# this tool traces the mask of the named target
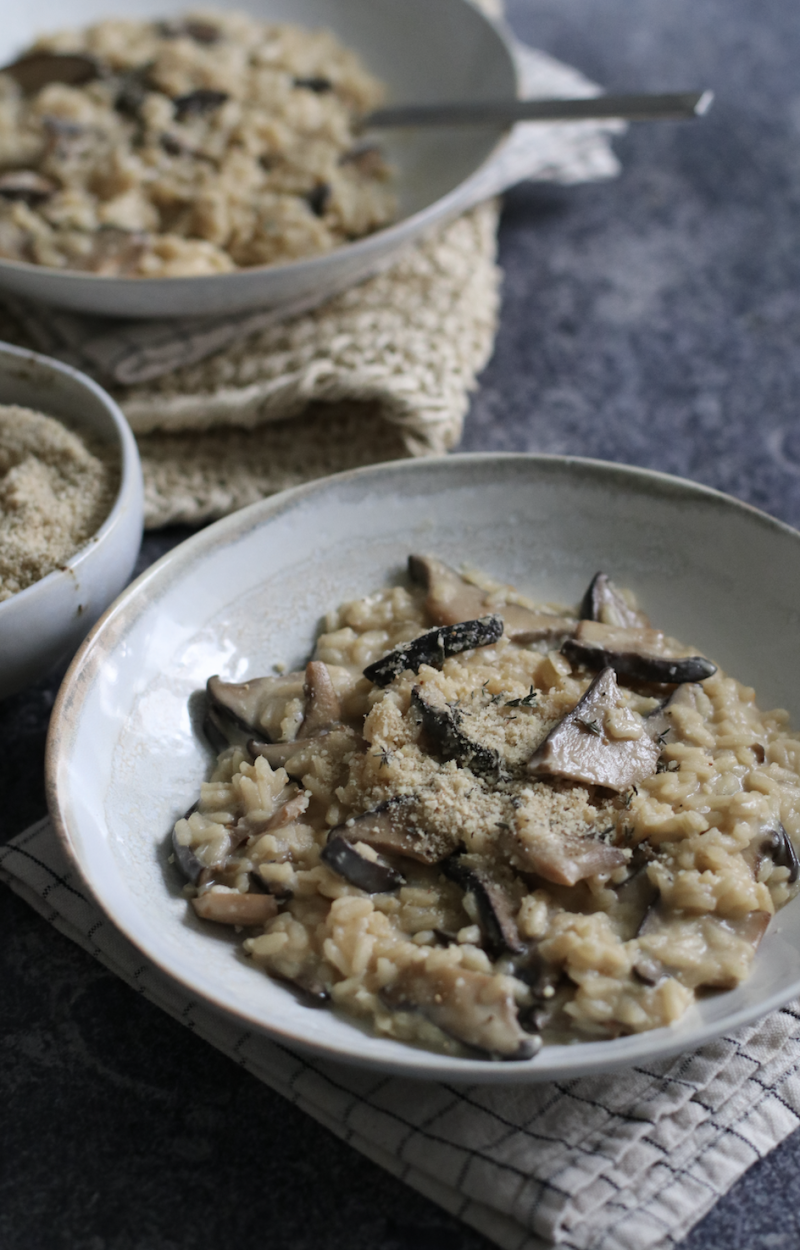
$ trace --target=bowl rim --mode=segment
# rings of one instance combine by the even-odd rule
[[[574,470],[614,482],[647,484],[665,496],[701,498],[720,508],[742,512],[761,527],[800,542],[800,531],[746,502],[711,487],[665,472],[591,458],[567,455],[503,452],[465,453],[376,464],[320,478],[256,502],[211,524],[164,554],[129,585],[93,626],[68,668],[54,704],[47,735],[45,761],[45,788],[50,819],[62,850],[89,895],[111,923],[167,978],[203,1001],[207,1007],[276,1042],[313,1057],[415,1079],[447,1080],[456,1083],[519,1084],[613,1072],[636,1062],[649,1062],[694,1050],[722,1034],[740,1028],[777,1010],[800,993],[800,972],[791,984],[760,1002],[745,1005],[723,1017],[694,1026],[690,1039],[673,1032],[672,1026],[601,1042],[546,1046],[533,1059],[517,1063],[498,1063],[445,1056],[408,1044],[408,1061],[360,1054],[355,1029],[353,1042],[346,1045],[309,1040],[256,1014],[225,1005],[197,981],[174,970],[167,959],[126,928],[89,883],[69,836],[69,817],[62,808],[58,790],[59,760],[68,749],[91,676],[104,661],[102,635],[115,624],[124,629],[126,612],[137,601],[145,586],[173,565],[189,566],[208,549],[227,544],[301,500],[337,484],[389,473],[393,476],[446,466],[515,463]],[[583,1065],[559,1065],[555,1052],[579,1054],[589,1047],[598,1047]]]
[[[33,605],[36,597],[46,596],[51,585],[69,570],[77,570],[107,538],[115,530],[134,497],[141,490],[142,476],[141,463],[135,437],[119,406],[103,388],[85,373],[47,355],[0,341],[0,371],[5,359],[31,363],[35,369],[48,371],[69,379],[93,396],[100,404],[116,431],[119,454],[120,479],[113,504],[101,525],[62,565],[0,603],[0,619],[20,604]],[[42,415],[49,416],[65,425],[70,432],[75,433],[75,428],[62,418],[46,411],[46,402],[41,409]]]
[[[384,247],[403,243],[405,235],[420,226],[432,225],[452,212],[460,211],[465,194],[473,182],[480,180],[487,166],[498,159],[503,148],[510,142],[512,126],[493,127],[497,134],[496,142],[481,162],[451,190],[425,206],[361,238],[340,245],[328,252],[283,263],[248,266],[227,272],[171,276],[138,277],[130,275],[99,274],[66,268],[58,269],[28,261],[20,261],[0,256],[0,275],[6,272],[24,275],[45,273],[54,283],[64,287],[79,283],[94,286],[113,283],[124,283],[134,289],[154,294],[167,282],[174,291],[180,287],[189,292],[193,284],[213,280],[221,288],[243,278],[252,279],[268,274],[279,280],[287,275],[313,274],[316,266],[332,257],[341,256],[358,260],[367,259],[373,251],[383,252]],[[504,18],[490,15],[474,0],[461,0],[494,32],[508,59],[515,87],[515,96],[519,97],[521,90],[520,67],[514,50],[515,38]]]

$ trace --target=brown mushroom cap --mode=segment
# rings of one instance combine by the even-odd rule
[[[609,874],[626,865],[626,858],[621,849],[605,841],[596,830],[587,830],[585,834],[567,834],[553,829],[527,828],[518,815],[516,827],[501,831],[500,842],[513,866],[523,872],[530,872],[557,885],[572,886],[578,882],[600,874]]]
[[[475,855],[460,854],[449,857],[442,865],[442,872],[474,898],[485,948],[494,959],[505,953],[522,954],[526,948],[521,941],[514,915],[513,904],[499,882],[493,879]]]
[[[405,884],[405,878],[388,864],[368,859],[357,851],[349,840],[333,831],[321,853],[320,859],[333,871],[351,884],[369,894],[377,894],[395,891]]]
[[[438,864],[454,851],[458,838],[432,832],[417,825],[414,814],[416,805],[415,795],[407,796],[396,796],[380,804],[374,809],[351,819],[331,831],[328,837],[341,836],[352,842],[362,842],[380,853],[403,856],[424,864]]]
[[[527,771],[536,776],[545,775],[563,777],[575,781],[598,785],[620,792],[628,789],[655,771],[661,748],[643,729],[639,738],[617,739],[608,736],[607,719],[610,713],[623,707],[613,668],[607,667],[599,673],[576,706],[550,732],[528,762]]]
[[[461,728],[461,713],[458,708],[448,704],[443,693],[436,687],[415,686],[411,693],[411,706],[416,710],[423,728],[431,744],[448,759],[452,759],[476,773],[500,779],[505,775],[502,761],[498,752],[469,737]]]
[[[174,115],[176,120],[180,122],[189,117],[202,116],[217,109],[228,100],[229,96],[227,92],[204,88],[199,88],[173,99]]]
[[[58,189],[56,183],[30,170],[22,169],[3,173],[0,177],[0,197],[7,200],[24,202],[29,205],[39,204],[50,198]]]
[[[304,689],[306,704],[304,718],[298,733],[298,739],[306,739],[314,737],[340,723],[342,714],[340,702],[334,687],[326,664],[319,661],[310,661],[306,667]]]
[[[271,711],[275,709],[275,718],[280,722],[284,715],[283,708],[289,699],[302,697],[305,690],[305,675],[298,671],[278,676],[269,676],[254,678],[242,683],[229,683],[216,675],[209,678],[206,689],[210,703],[244,730],[256,735],[259,740],[271,737],[266,722],[272,722]]]
[[[702,681],[716,673],[716,665],[702,656],[676,656],[668,649],[663,633],[649,628],[609,625],[593,621],[584,620],[579,623],[574,635],[562,644],[562,653],[573,663],[581,664],[591,669],[612,667],[618,677],[635,681],[671,684]]]
[[[409,642],[403,643],[364,670],[364,676],[380,687],[388,685],[396,676],[405,671],[417,672],[422,665],[441,668],[446,658],[472,649],[491,645],[503,635],[503,620],[496,614],[491,614],[480,618],[429,630]]]
[[[427,590],[426,607],[431,617],[437,625],[451,625],[481,617],[491,612],[503,620],[505,637],[522,644],[532,642],[561,640],[575,628],[576,622],[558,615],[539,612],[514,604],[491,605],[487,592],[467,582],[445,563],[430,555],[409,555],[408,568],[411,579]]]
[[[272,769],[284,767],[291,777],[301,778],[308,770],[310,757],[315,751],[341,753],[347,750],[360,751],[365,747],[364,740],[352,729],[347,726],[336,726],[328,730],[323,730],[312,737],[285,742],[266,743],[254,738],[248,738],[246,746],[250,755],[254,757],[261,756],[266,759]]]
[[[100,68],[98,62],[91,56],[81,53],[60,53],[42,50],[29,53],[16,61],[1,68],[0,72],[8,75],[16,81],[24,94],[34,94],[51,83],[62,83],[73,86],[81,86],[100,77]]]
[[[191,900],[194,910],[200,918],[218,923],[240,926],[251,926],[262,925],[277,914],[277,902],[271,894],[209,891]]]
[[[607,625],[637,628],[649,628],[649,620],[645,614],[631,607],[627,601],[608,576],[599,571],[592,580],[583,598],[580,613],[581,619],[599,622]]]

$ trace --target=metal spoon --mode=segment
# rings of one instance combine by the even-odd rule
[[[707,112],[713,100],[713,91],[661,94],[604,95],[575,99],[544,99],[428,104],[391,107],[377,110],[366,116],[362,124],[364,128],[446,125],[508,125],[521,121],[569,121],[606,118],[633,120],[685,119],[701,116]]]

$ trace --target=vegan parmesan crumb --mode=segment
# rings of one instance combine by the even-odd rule
[[[82,439],[58,420],[27,408],[0,404],[0,602],[8,599],[65,564],[96,531],[111,510],[119,478],[112,464],[90,451]]]

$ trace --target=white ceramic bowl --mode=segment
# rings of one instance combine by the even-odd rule
[[[95,382],[77,371],[41,355],[0,343],[0,404],[18,404],[60,419],[77,432],[84,431],[111,448],[121,467],[120,484],[113,507],[99,530],[63,566],[0,604],[0,699],[37,680],[58,662],[69,658],[91,627],[128,581],[140,546],[143,526],[143,497],[141,469],[135,440],[118,406]]]
[[[800,726],[800,534],[727,496],[667,476],[585,460],[528,456],[474,455],[388,465],[345,474],[265,500],[213,525],[164,557],[123,594],[84,645],[65,681],[51,723],[47,765],[49,804],[56,828],[91,892],[110,918],[145,955],[191,991],[286,1044],[350,1062],[419,1077],[514,1082],[573,1077],[684,1050],[763,1014],[800,993],[800,899],[788,904],[769,929],[751,979],[736,991],[707,998],[675,1027],[606,1042],[546,1047],[532,1062],[504,1064],[446,1057],[370,1035],[343,1017],[300,1004],[290,991],[237,956],[233,942],[191,915],[168,857],[172,822],[193,802],[211,759],[190,718],[188,699],[216,671],[238,680],[270,670],[278,660],[295,667],[308,656],[320,617],[332,605],[388,582],[404,569],[409,551],[427,549],[454,563],[465,559],[546,599],[576,602],[599,567],[636,590],[653,619],[670,633],[690,640],[755,689],[763,706],[786,705]]]
[[[161,279],[117,278],[57,270],[0,259],[0,287],[21,296],[81,311],[131,317],[190,316],[314,304],[353,284],[390,261],[396,251],[437,221],[456,215],[476,201],[476,183],[483,185],[481,170],[492,157],[501,158],[502,129],[488,127],[384,132],[381,140],[398,173],[399,216],[394,224],[368,237],[313,259],[219,275]],[[500,24],[491,22],[468,0],[287,0],[214,0],[214,7],[245,10],[262,19],[328,27],[360,54],[368,67],[386,82],[390,102],[515,98],[518,92],[517,75],[510,43]],[[39,32],[84,25],[112,14],[141,18],[175,15],[192,7],[191,0],[72,0],[66,8],[60,0],[31,0],[7,7],[0,32],[0,64],[8,64]],[[483,198],[500,188],[483,188]]]

